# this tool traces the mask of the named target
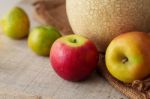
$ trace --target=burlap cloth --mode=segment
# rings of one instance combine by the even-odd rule
[[[65,0],[38,0],[33,3],[33,7],[35,8],[35,15],[36,19],[38,19],[41,23],[55,26],[56,27],[63,33],[61,34],[68,34],[73,33],[69,25],[69,23],[67,19],[66,11],[65,6]],[[130,98],[135,99],[149,99],[150,97],[150,79],[148,78],[142,81],[135,81],[131,84],[125,84],[117,80],[110,75],[107,70],[105,65],[104,56],[103,54],[100,54],[100,61],[98,71],[100,71],[105,78],[111,85],[124,94]]]

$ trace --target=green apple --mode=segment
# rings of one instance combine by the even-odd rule
[[[148,34],[139,32],[129,32],[131,33],[126,33],[119,36],[112,40],[112,41],[109,45],[106,51],[105,60],[107,68],[110,73],[113,76],[117,79],[121,81],[126,83],[130,83],[134,81],[135,80],[140,80],[146,77],[150,74],[150,37]]]
[[[4,33],[5,34],[10,37],[15,39],[19,39],[27,36],[29,32],[30,24],[29,19],[26,13],[22,8],[18,7],[14,7],[14,8],[10,10],[12,11],[10,11],[0,20],[0,24]]]
[[[39,26],[35,28],[34,28],[29,35],[28,40],[28,46],[36,53],[43,56],[48,56],[50,51],[50,49],[53,43],[57,38],[61,37],[61,35],[54,27],[48,26]]]

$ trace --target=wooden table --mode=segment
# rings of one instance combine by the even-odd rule
[[[96,73],[92,73],[94,74],[87,80],[82,82],[75,83],[66,81],[62,79],[58,76],[56,74],[53,70],[49,62],[49,58],[48,57],[44,57],[38,56],[30,50],[27,46],[27,41],[26,39],[20,40],[13,40],[7,37],[1,33],[0,36],[0,87],[1,91],[0,92],[2,96],[1,95],[0,99],[39,99],[39,97],[14,98],[9,98],[14,95],[39,96],[43,99],[96,99],[126,99],[126,97],[117,91],[108,84],[101,76]],[[25,9],[30,17],[31,23],[31,29],[39,24],[33,17],[32,8],[30,2],[28,2],[24,0],[24,1],[18,4],[20,6]],[[5,13],[0,13],[0,18],[3,14]],[[3,96],[7,96],[6,95],[8,96],[4,98]],[[6,2],[7,5],[7,0],[5,0]],[[49,97],[47,98],[44,97]]]

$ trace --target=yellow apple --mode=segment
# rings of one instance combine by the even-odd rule
[[[112,41],[109,45],[106,51],[105,62],[106,62],[106,66],[111,75],[115,77],[117,79],[121,81],[126,83],[130,83],[134,81],[135,80],[140,80],[146,77],[150,74],[150,37],[148,34],[140,32],[132,32],[128,33],[122,34],[121,35],[112,40]]]
[[[30,23],[29,18],[27,14],[22,8],[18,7],[15,7],[13,8],[5,15],[4,16],[0,21],[0,26],[2,27],[2,31],[5,32],[3,33],[9,37],[13,38],[14,39],[20,39],[26,37],[28,35],[30,27]]]

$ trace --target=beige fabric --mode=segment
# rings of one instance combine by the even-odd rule
[[[69,34],[73,33],[71,29],[68,21],[67,18],[65,6],[65,0],[37,0],[37,2],[33,3],[34,8],[35,6],[36,11],[35,15],[41,23],[55,26],[56,27],[64,34]]]
[[[7,89],[8,88],[2,89],[1,87],[0,92],[0,99],[41,99],[43,98],[39,96],[35,96],[25,93],[26,92],[22,92],[10,89],[11,88]]]
[[[39,97],[35,96],[25,96],[21,95],[17,96],[5,94],[0,94],[0,99],[41,99]]]

